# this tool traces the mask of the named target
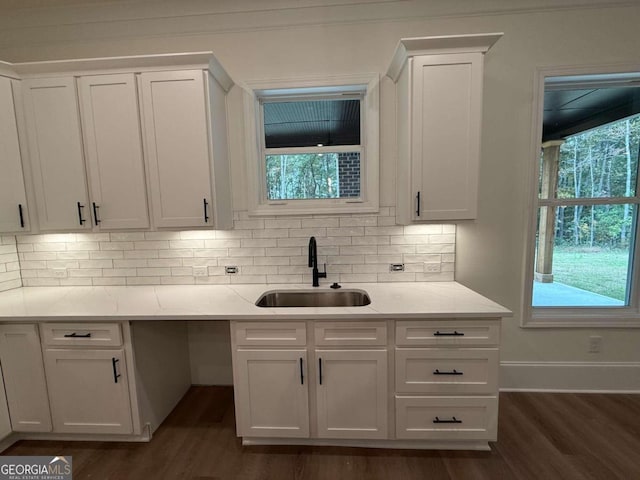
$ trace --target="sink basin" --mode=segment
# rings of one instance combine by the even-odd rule
[[[276,290],[265,292],[256,302],[257,307],[344,307],[365,306],[371,303],[370,298],[366,292],[362,290],[319,291],[302,290]]]

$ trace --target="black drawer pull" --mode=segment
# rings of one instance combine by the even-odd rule
[[[206,198],[203,199],[204,217],[204,221],[206,224],[209,220],[208,209],[208,203]]]
[[[437,369],[433,371],[433,375],[463,375],[463,372],[455,370],[454,368],[452,371],[439,371],[439,369]]]
[[[303,364],[303,358],[301,358],[299,359],[300,371],[300,379],[301,385],[304,385],[304,381]]]
[[[462,420],[457,419],[455,416],[450,419],[444,420],[438,419],[440,418],[436,416],[434,420],[433,421],[434,424],[442,423],[449,424],[461,424]]]
[[[122,376],[121,375],[117,373],[117,369],[116,365],[119,361],[120,360],[114,357],[112,359],[113,375],[114,379],[114,383],[118,383],[118,378]]]
[[[452,332],[443,332],[437,331],[432,335],[435,336],[464,336],[464,333],[456,331]]]
[[[416,216],[420,217],[420,209],[421,211],[420,204],[420,191],[418,191],[416,197],[417,202],[416,203]]]
[[[79,202],[77,202],[78,217],[80,225],[83,226],[86,220],[84,219],[83,218],[82,213],[82,209],[85,207]]]
[[[93,210],[93,214],[94,218],[95,226],[98,226],[101,221],[98,217],[98,210],[100,207],[94,202],[92,202]]]
[[[91,333],[82,334],[78,334],[75,332],[74,332],[70,334],[64,334],[64,337],[67,338],[89,338],[91,337]]]
[[[22,204],[18,204],[19,216],[20,226],[21,228],[25,228],[25,225],[23,212],[23,208]]]
[[[322,358],[319,358],[319,384],[322,385],[323,374],[322,373]]]

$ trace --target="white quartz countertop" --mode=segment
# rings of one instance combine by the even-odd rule
[[[265,291],[280,290],[329,290],[328,285],[315,288],[303,284],[282,285],[146,286],[64,287],[26,287],[0,293],[0,321],[79,321],[130,320],[233,320],[294,319],[441,318],[467,318],[508,317],[512,314],[508,309],[455,282],[394,283],[342,284],[343,289],[364,289],[371,297],[371,304],[363,307],[341,307],[263,308],[255,306],[255,302]]]

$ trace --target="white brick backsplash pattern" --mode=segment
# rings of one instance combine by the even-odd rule
[[[398,226],[394,224],[395,208],[383,207],[378,215],[312,215],[287,218],[251,218],[244,212],[235,212],[234,230],[224,231],[202,230],[170,232],[144,232],[32,235],[3,237],[0,253],[0,291],[3,287],[3,275],[16,286],[83,285],[151,285],[184,284],[311,283],[311,270],[307,266],[307,247],[309,236],[316,236],[320,265],[326,262],[328,277],[321,282],[328,284],[333,282],[450,281],[454,279],[455,261],[455,225],[430,225]],[[440,264],[440,273],[426,273],[424,262]],[[405,263],[405,272],[389,272],[389,263]],[[238,274],[226,274],[224,266],[237,266]],[[194,275],[194,267],[204,267],[204,275]],[[22,280],[17,264],[19,258]]]
[[[14,236],[0,236],[0,292],[20,287],[22,284],[16,239]],[[46,268],[46,262],[40,262],[35,266]]]

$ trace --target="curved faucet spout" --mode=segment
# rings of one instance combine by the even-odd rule
[[[313,269],[312,272],[312,286],[317,287],[319,286],[319,278],[327,278],[326,267],[326,263],[325,265],[324,272],[319,272],[318,269],[317,246],[316,239],[312,236],[309,241],[309,247],[308,266]]]

